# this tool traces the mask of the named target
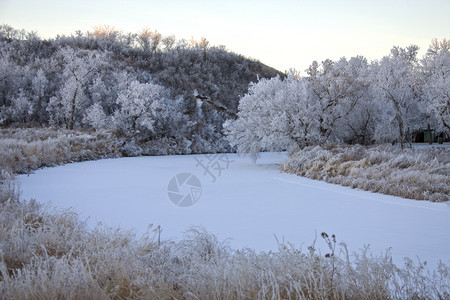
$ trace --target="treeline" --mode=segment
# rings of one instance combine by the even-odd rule
[[[343,58],[337,61],[326,60],[321,63],[313,62],[307,70],[307,76],[303,77],[293,69],[286,78],[279,77],[261,80],[250,87],[249,91],[240,101],[238,119],[228,121],[224,126],[230,143],[237,146],[239,151],[255,153],[264,150],[276,151],[284,149],[297,150],[306,146],[338,143],[361,144],[365,145],[384,142],[399,143],[403,146],[423,138],[424,133],[434,131],[441,141],[448,138],[450,130],[450,40],[439,41],[434,39],[423,59],[418,59],[418,46],[410,46],[406,48],[394,47],[389,55],[379,60],[369,62],[363,57]]]
[[[60,126],[68,129],[81,128],[108,129],[123,138],[130,155],[144,154],[191,153],[223,151],[231,150],[222,133],[222,125],[226,119],[235,118],[239,100],[248,90],[249,83],[261,78],[275,77],[279,72],[260,63],[228,51],[222,46],[210,46],[205,37],[198,41],[177,40],[174,36],[164,36],[157,32],[146,29],[136,34],[124,34],[108,26],[97,27],[91,32],[83,33],[79,31],[70,36],[61,36],[47,40],[40,39],[36,33],[18,30],[4,24],[0,28],[0,126],[29,124],[43,126]]]
[[[145,29],[136,34],[124,34],[108,26],[98,27],[91,32],[83,33],[79,31],[70,36],[59,36],[54,39],[41,40],[36,33],[17,30],[4,24],[0,28],[0,126],[22,125],[57,126],[68,129],[79,128],[108,129],[122,139],[125,155],[195,153],[231,151],[230,145],[237,146],[239,151],[256,153],[262,150],[298,149],[310,145],[333,143],[369,144],[383,142],[406,144],[423,139],[424,129],[434,130],[435,136],[446,139],[450,130],[450,41],[433,40],[425,56],[419,59],[417,46],[394,47],[389,55],[371,62],[360,56],[334,61],[313,62],[302,77],[294,70],[285,75],[261,63],[227,51],[224,46],[210,46],[206,39],[186,41]]]

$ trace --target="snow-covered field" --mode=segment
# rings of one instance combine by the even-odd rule
[[[305,250],[314,240],[317,231],[317,246],[324,254],[327,248],[319,233],[324,232],[337,235],[337,240],[346,242],[352,251],[356,251],[369,243],[375,256],[390,248],[396,263],[402,263],[402,257],[425,260],[435,267],[439,259],[450,265],[450,206],[446,204],[412,200],[377,194],[329,184],[279,172],[279,168],[286,155],[282,153],[263,153],[255,165],[246,157],[240,157],[235,154],[146,157],[111,159],[78,163],[38,170],[34,174],[18,176],[25,199],[36,198],[40,203],[49,201],[58,208],[72,207],[93,226],[99,221],[106,225],[134,229],[138,235],[144,234],[151,223],[162,227],[161,238],[177,240],[190,226],[203,226],[221,240],[228,239],[233,248],[249,247],[254,249],[268,251],[277,249],[275,234],[280,241],[289,242]],[[175,176],[182,173],[191,174],[198,178],[201,188],[192,180],[192,188],[181,186],[177,194]],[[186,207],[177,206],[170,199],[177,201],[177,196],[192,195],[192,200],[198,200],[194,205]]]

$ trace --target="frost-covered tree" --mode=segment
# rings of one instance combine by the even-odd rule
[[[248,94],[241,98],[237,120],[225,122],[224,127],[225,133],[232,146],[237,146],[238,152],[251,153],[255,159],[257,153],[264,150],[276,151],[285,150],[292,150],[315,142],[319,133],[319,125],[318,121],[319,111],[319,106],[307,96],[307,82],[301,79],[295,72],[291,72],[285,80],[276,77],[269,80],[263,79],[257,83],[250,86]]]
[[[56,58],[62,65],[63,72],[62,77],[63,82],[61,87],[58,91],[57,96],[51,97],[48,109],[55,121],[63,121],[67,129],[73,129],[77,118],[81,119],[82,114],[81,109],[86,106],[87,99],[85,91],[88,83],[103,62],[105,55],[102,53],[92,51],[76,50],[66,47],[59,50],[56,55]]]
[[[0,37],[8,41],[12,41],[14,39],[18,39],[20,34],[20,31],[7,24],[4,24],[0,25]]]
[[[162,147],[159,148],[165,149],[166,153],[172,153],[176,154],[183,153],[191,153],[192,149],[193,131],[196,125],[191,121],[190,121],[185,109],[185,99],[179,96],[174,99],[164,98],[156,115],[153,127],[154,136],[152,138],[153,141],[157,141]],[[208,149],[213,141],[208,144],[205,144],[201,151],[210,152],[215,151],[212,149]]]
[[[345,98],[347,110],[343,113],[343,117],[335,124],[334,128],[336,137],[340,140],[349,143],[369,144],[373,141],[375,129],[379,112],[379,108],[374,100],[373,95],[370,89],[370,71],[368,62],[363,56],[352,57],[348,60],[342,59],[336,63],[336,67],[341,69],[342,76],[346,76],[348,86]]]
[[[339,136],[339,130],[342,129],[342,119],[350,114],[366,91],[365,83],[360,80],[358,74],[351,68],[353,67],[344,57],[336,62],[329,60],[325,60],[320,66],[317,62],[313,62],[307,71],[310,91],[309,93],[313,102],[317,102],[320,107],[321,113],[318,117],[320,126],[320,137],[321,143],[336,141]],[[357,63],[353,62],[354,66]]]
[[[129,87],[120,92],[116,101],[119,107],[114,114],[114,126],[125,134],[130,133],[134,134],[142,130],[152,132],[154,129],[154,124],[157,112],[162,107],[162,103],[167,95],[163,87],[159,85],[148,83],[141,83],[135,80],[130,83]]]
[[[150,52],[154,53],[157,51],[162,39],[163,39],[161,34],[157,31],[151,31],[147,28],[145,28],[138,34],[137,39],[137,43],[141,46],[143,51],[146,52]]]
[[[410,142],[410,137],[408,133],[420,127],[419,121],[415,119],[421,114],[420,105],[420,89],[419,82],[415,68],[417,60],[418,46],[410,46],[406,48],[394,47],[391,51],[391,55],[383,57],[379,62],[372,64],[373,74],[372,86],[375,94],[378,100],[385,104],[383,112],[383,120],[381,120],[377,130],[377,136],[378,140],[386,140],[397,141],[401,143],[402,147],[406,142]]]
[[[270,80],[261,79],[258,83],[250,85],[248,93],[240,99],[237,116],[237,120],[229,120],[224,123],[224,131],[231,145],[237,147],[238,152],[245,153],[251,153],[255,159],[258,152],[269,148],[274,148],[275,144],[270,145],[266,145],[263,140],[268,141],[268,136],[272,136],[268,128],[271,121],[269,108],[268,106],[273,100],[277,91],[280,90],[281,80],[278,76]],[[275,145],[281,148],[286,145]],[[277,113],[275,110],[273,113]],[[277,140],[279,143],[281,140]]]
[[[14,120],[14,122],[25,123],[30,122],[34,111],[34,107],[32,102],[29,96],[26,92],[21,89],[15,97],[11,101],[11,105],[4,109],[0,113],[0,119]]]
[[[46,104],[48,97],[49,80],[47,78],[43,70],[39,69],[36,74],[32,80],[31,88],[32,90],[32,97],[35,108],[35,115],[34,119],[37,121],[43,121],[45,112]]]
[[[20,122],[30,122],[30,115],[34,110],[32,102],[30,100],[30,95],[28,86],[27,86],[31,72],[29,67],[19,65],[13,60],[9,51],[3,51],[0,50],[0,124],[3,125]]]
[[[16,95],[20,88],[23,88],[21,80],[21,74],[20,67],[11,60],[10,54],[6,51],[1,51],[0,54],[0,107],[4,106],[5,108],[11,104],[11,99]]]
[[[172,36],[167,36],[163,38],[162,39],[161,41],[164,46],[164,50],[167,51],[171,50],[174,47],[176,40],[174,35],[170,35]]]
[[[99,103],[95,103],[89,107],[86,111],[83,121],[85,123],[96,129],[101,129],[108,128],[110,124],[108,122],[109,120],[102,107]]]
[[[423,90],[428,112],[434,116],[438,122],[438,130],[450,132],[450,40],[445,39],[440,42],[434,39],[426,55],[422,61],[422,66],[424,78]]]

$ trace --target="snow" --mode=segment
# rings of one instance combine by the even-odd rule
[[[450,205],[412,200],[362,191],[279,172],[280,165],[287,155],[283,153],[263,153],[254,165],[249,158],[231,154],[146,157],[111,159],[70,164],[58,167],[41,169],[30,175],[17,176],[25,199],[34,198],[43,203],[49,201],[57,208],[74,208],[92,227],[99,222],[108,226],[119,226],[132,229],[139,235],[144,234],[151,223],[162,227],[161,239],[178,240],[190,226],[202,226],[222,240],[227,239],[233,248],[249,247],[257,250],[268,251],[277,249],[276,235],[279,241],[289,242],[305,250],[314,240],[317,232],[316,247],[323,253],[327,252],[326,244],[320,237],[321,231],[336,235],[338,241],[345,241],[351,251],[356,251],[369,244],[374,255],[379,255],[389,248],[396,263],[402,263],[404,257],[417,258],[435,266],[440,259],[450,265],[450,237],[448,230],[450,223]],[[168,188],[172,179],[181,172],[195,175],[201,183],[201,189],[196,189],[194,205],[186,207],[176,206],[169,197]],[[182,186],[179,194],[189,193],[189,189]]]

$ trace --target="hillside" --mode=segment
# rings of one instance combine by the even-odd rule
[[[89,128],[110,130],[123,139],[124,155],[215,152],[229,149],[229,143],[223,138],[222,125],[225,120],[236,117],[239,98],[246,94],[250,83],[262,78],[270,78],[284,74],[257,61],[226,50],[224,46],[209,46],[208,40],[195,41],[177,40],[172,36],[165,37],[157,32],[143,31],[138,34],[124,34],[107,27],[100,27],[85,34],[78,32],[74,36],[43,40],[34,33],[26,33],[2,24],[0,31],[0,125],[4,127],[15,125],[31,124],[35,126],[55,126],[68,128]]]

